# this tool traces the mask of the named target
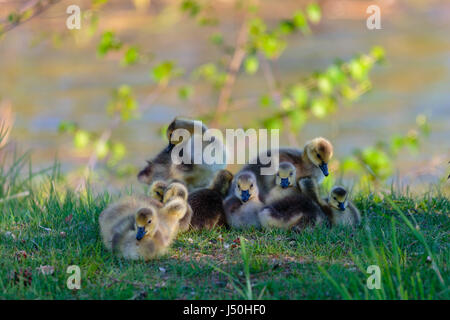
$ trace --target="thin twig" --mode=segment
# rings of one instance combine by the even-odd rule
[[[19,10],[19,17],[29,10],[32,10],[32,14],[28,18],[24,20],[19,19],[19,20],[11,22],[0,28],[0,36],[20,25],[31,20],[33,18],[42,13],[55,4],[62,0],[31,0],[26,3],[24,7]]]
[[[237,37],[235,50],[229,65],[224,85],[220,93],[216,110],[214,117],[211,123],[211,126],[216,126],[220,116],[227,111],[234,83],[235,83],[238,72],[246,55],[245,47],[248,37],[247,22],[245,18]]]

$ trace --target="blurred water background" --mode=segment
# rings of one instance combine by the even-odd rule
[[[415,156],[407,152],[399,156],[397,165],[402,182],[413,186],[436,181],[447,175],[450,151],[450,1],[444,0],[421,1],[399,0],[379,1],[319,1],[323,9],[323,20],[311,37],[296,35],[290,38],[288,48],[275,65],[276,76],[287,82],[327,67],[337,58],[348,59],[358,52],[368,52],[373,45],[385,47],[387,58],[386,65],[375,67],[372,75],[373,89],[350,107],[344,108],[323,120],[311,120],[297,137],[300,145],[312,137],[320,135],[327,137],[334,143],[336,159],[347,155],[355,148],[373,144],[396,133],[405,133],[414,125],[417,114],[427,115],[431,126],[431,134]],[[96,49],[100,32],[88,41],[72,38],[59,41],[46,38],[47,32],[65,28],[65,8],[77,0],[62,1],[31,21],[9,32],[0,43],[0,98],[10,100],[16,120],[9,139],[21,150],[31,149],[33,162],[37,169],[50,165],[57,156],[65,172],[86,164],[86,157],[74,154],[71,139],[58,133],[58,126],[61,120],[72,120],[89,129],[106,127],[109,121],[104,111],[113,89],[124,83],[134,86],[139,97],[145,96],[151,83],[148,68],[137,66],[122,68],[113,57],[98,59]],[[188,71],[201,64],[213,60],[221,54],[207,40],[212,30],[203,29],[190,20],[167,11],[163,22],[154,20],[154,13],[162,1],[153,1],[148,9],[137,11],[132,1],[113,1],[100,13],[99,30],[115,29],[121,39],[138,43],[144,51],[154,53],[157,58],[176,59],[182,67]],[[201,104],[180,101],[175,91],[170,89],[137,119],[121,126],[112,134],[123,140],[129,150],[124,161],[138,168],[144,166],[144,161],[165,145],[158,132],[160,126],[168,123],[177,115],[196,116],[205,108],[217,106],[217,96],[206,95]],[[241,75],[234,87],[233,96],[237,99],[252,98],[252,94],[261,93],[267,85],[259,70],[255,76]],[[276,21],[291,14],[301,2],[285,0],[279,1],[265,1],[261,14],[266,21]],[[223,10],[220,29],[231,42],[240,27],[231,11],[226,10],[226,1],[217,1],[218,10]],[[382,29],[370,31],[366,27],[366,7],[371,4],[378,4],[382,9]],[[256,102],[251,102],[236,116],[235,127],[246,126],[246,121],[262,111]],[[1,18],[13,6],[19,6],[23,1],[0,1],[0,14]],[[201,96],[204,88],[200,87],[195,89],[195,96]],[[134,175],[123,181],[137,183]],[[84,1],[78,1],[82,9]]]

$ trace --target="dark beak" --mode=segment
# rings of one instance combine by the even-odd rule
[[[165,152],[167,153],[171,152],[175,145],[175,144],[169,142],[168,146],[166,147]]]
[[[136,233],[136,238],[137,240],[141,240],[145,235],[146,234],[145,227],[138,227],[137,234]]]
[[[339,210],[341,211],[345,211],[345,208],[344,203],[340,202],[339,201],[338,206]]]
[[[289,187],[290,184],[289,179],[290,178],[281,178],[280,186],[283,188],[285,188]]]
[[[250,196],[249,190],[245,190],[241,191],[241,198],[243,202],[247,202],[249,200]]]
[[[323,164],[319,165],[319,167],[323,173],[325,175],[323,176],[327,176],[329,175],[327,163],[321,163]]]

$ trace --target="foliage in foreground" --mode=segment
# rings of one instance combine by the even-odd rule
[[[111,255],[102,245],[98,229],[98,214],[115,198],[106,192],[96,196],[89,190],[82,194],[76,194],[61,187],[58,171],[54,170],[38,188],[31,186],[32,174],[25,180],[19,179],[17,173],[26,163],[23,157],[12,170],[3,170],[1,176],[4,187],[0,204],[0,298],[7,299],[222,299],[229,298],[302,299],[449,299],[449,199],[440,193],[428,194],[419,197],[393,192],[382,197],[372,193],[357,194],[354,201],[363,213],[363,226],[355,230],[344,228],[328,229],[322,228],[297,234],[292,232],[251,230],[243,232],[220,229],[206,232],[188,232],[177,239],[168,255],[150,262],[124,260]],[[366,282],[369,275],[366,271],[369,265],[378,265],[381,270],[381,290],[367,290]],[[69,290],[66,285],[69,275],[66,271],[69,265],[78,265],[81,270],[81,290]],[[14,194],[23,194],[22,198],[15,198]]]

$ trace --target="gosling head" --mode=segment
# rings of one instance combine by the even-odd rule
[[[171,200],[177,198],[181,198],[185,201],[187,201],[188,195],[188,191],[185,185],[181,183],[177,182],[172,182],[172,183],[168,185],[164,193],[163,198],[163,203],[166,203]]]
[[[158,222],[157,214],[154,208],[141,208],[136,212],[135,219],[136,229],[137,231],[136,236],[136,240],[140,241],[145,237],[151,237],[155,234]]]
[[[312,140],[305,145],[306,154],[311,162],[315,165],[320,168],[322,172],[325,176],[329,176],[328,167],[328,163],[331,158],[333,154],[333,147],[331,143],[325,138],[320,137]]]
[[[152,184],[150,188],[150,196],[155,199],[161,202],[163,202],[164,194],[167,187],[167,183],[164,181],[159,180],[152,183]]]
[[[237,198],[244,202],[254,199],[258,197],[258,189],[255,175],[250,172],[243,172],[237,176],[236,181],[236,186],[234,191]]]
[[[296,175],[296,171],[295,167],[292,163],[288,162],[280,162],[278,171],[276,175],[276,185],[279,186],[284,189],[295,185]]]
[[[345,211],[346,207],[347,209],[348,202],[347,197],[348,199],[348,192],[342,187],[338,186],[334,186],[331,191],[329,196],[329,200],[328,201],[330,206],[341,211]]]
[[[180,118],[175,118],[169,125],[166,133],[169,143],[165,150],[170,153],[175,146],[176,145],[182,141],[182,139],[177,140],[176,142],[173,138],[173,132],[178,129],[184,129],[188,131],[191,135],[193,135],[195,131],[196,125],[200,128],[201,128],[201,133],[203,134],[207,129],[208,128],[199,121],[195,121],[190,119]]]
[[[226,195],[228,192],[232,183],[233,178],[233,174],[230,171],[226,170],[220,170],[216,175],[214,181],[213,180],[213,185],[218,186],[218,189],[222,195]]]

